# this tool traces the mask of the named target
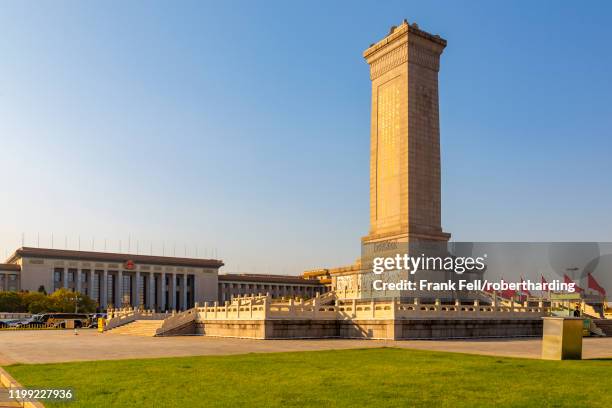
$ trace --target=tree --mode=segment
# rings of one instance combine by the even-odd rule
[[[0,292],[0,312],[16,313],[23,312],[28,312],[34,314],[49,312],[75,312],[75,297],[79,297],[78,304],[78,311],[84,313],[92,313],[96,311],[96,302],[87,296],[81,293],[75,292],[62,288],[50,295],[40,291],[34,292]]]
[[[38,292],[47,295],[47,292],[44,286],[45,285],[40,285],[38,289]]]
[[[49,311],[50,307],[50,302],[49,298],[46,294],[39,292],[26,292],[21,294],[24,307],[30,313],[35,314],[44,312]]]
[[[61,288],[49,296],[51,312],[75,312],[75,297],[78,297],[78,312],[85,313],[93,313],[96,309],[96,303],[86,295],[78,292],[73,292],[65,288]]]
[[[28,307],[28,312],[32,314],[38,314],[42,313],[47,312],[50,310],[50,304],[47,298],[43,301],[35,301],[29,304]]]
[[[21,294],[14,292],[0,292],[0,312],[6,312],[13,313],[24,312],[26,308],[25,308],[23,303]]]

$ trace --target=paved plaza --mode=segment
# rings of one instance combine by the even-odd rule
[[[527,358],[540,358],[541,338],[514,339],[442,340],[412,340],[400,341],[331,339],[309,340],[259,340],[228,338],[218,338],[195,336],[169,337],[149,337],[122,335],[106,333],[100,334],[93,330],[82,330],[77,337],[71,331],[8,331],[0,332],[0,365],[7,365],[17,363],[50,363],[76,361],[190,356],[205,355],[219,355],[341,349],[391,347]],[[612,338],[585,338],[583,345],[583,359],[612,358]]]

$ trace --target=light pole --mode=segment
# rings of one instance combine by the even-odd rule
[[[75,302],[75,316],[78,312],[78,302],[82,300],[82,298],[78,296],[78,292],[75,292],[74,300]],[[75,321],[74,326],[74,335],[78,335],[77,326]]]
[[[575,282],[576,278],[576,272],[580,269],[577,267],[569,267],[565,269],[567,270],[566,271],[571,274],[572,283],[573,281],[577,286],[580,282],[578,277],[578,283]],[[568,310],[571,316],[572,311],[571,302],[570,300],[568,303]],[[582,298],[580,295],[580,303],[575,306],[582,308]]]

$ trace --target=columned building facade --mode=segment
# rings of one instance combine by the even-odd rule
[[[0,291],[15,291],[19,290],[20,286],[19,278],[20,278],[20,265],[8,264],[0,263]]]
[[[223,262],[212,259],[198,259],[63,250],[36,248],[19,248],[7,261],[13,271],[0,271],[5,276],[3,290],[22,290],[35,291],[42,289],[50,293],[62,288],[85,294],[98,302],[100,308],[133,306],[161,311],[170,310],[184,310],[192,307],[196,302],[213,301],[217,299],[217,273]],[[10,286],[13,274],[17,276],[18,284]],[[3,269],[10,269],[5,263]]]
[[[274,298],[291,297],[307,299],[326,292],[330,289],[328,276],[319,273],[301,276],[250,274],[219,274],[219,270],[223,265],[223,261],[212,259],[201,259],[65,250],[23,247],[15,251],[4,263],[0,263],[0,291],[36,291],[43,290],[50,293],[63,288],[84,294],[96,301],[102,311],[112,306],[116,308],[131,306],[159,311],[184,310],[191,308],[197,303],[230,301],[234,297],[254,296],[268,294]]]
[[[232,297],[238,297],[264,295],[268,294],[273,298],[287,297],[308,299],[316,296],[317,293],[322,294],[328,291],[328,287],[318,279],[308,279],[304,277],[283,275],[245,274],[219,274],[218,279],[218,302],[222,304],[227,301],[231,301]]]

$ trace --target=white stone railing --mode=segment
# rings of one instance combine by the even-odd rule
[[[253,296],[241,295],[233,296],[230,302],[230,304],[236,304],[240,302],[244,303],[246,301],[250,301],[254,303],[262,303],[264,299],[269,298],[267,299],[271,299],[270,293],[265,295],[260,294],[258,295]]]
[[[170,312],[160,313],[151,310],[147,310],[130,308],[123,308],[121,309],[109,309],[107,312],[107,319],[105,322],[105,330],[109,330],[137,320],[164,320],[171,316]]]
[[[529,307],[518,304],[505,305],[487,304],[480,304],[477,300],[468,305],[462,304],[458,301],[453,304],[443,304],[439,301],[429,304],[422,304],[418,299],[411,303],[402,303],[397,300],[359,300],[343,301],[337,300],[333,305],[322,305],[316,300],[311,304],[301,301],[290,300],[286,302],[273,302],[265,297],[262,302],[255,302],[249,299],[240,299],[233,303],[228,303],[220,306],[216,303],[197,308],[197,320],[225,320],[304,319],[330,320],[339,319],[393,319],[468,318],[520,319],[541,317],[549,314],[550,309],[541,304],[536,307]]]
[[[231,302],[226,302],[221,306],[216,302],[210,304],[207,302],[201,307],[197,307],[197,320],[261,320],[267,318],[266,310],[270,304],[270,297],[265,297],[262,299],[249,299],[237,298]]]
[[[198,304],[196,303],[195,307],[191,309],[171,315],[164,320],[161,327],[156,330],[156,336],[161,336],[173,330],[181,327],[187,324],[196,320],[198,313]]]
[[[315,299],[319,298],[318,299],[319,304],[326,304],[333,303],[337,298],[335,292],[331,291],[325,293],[321,295],[317,292],[316,296],[312,298],[304,300],[304,304],[309,305],[314,305]]]

